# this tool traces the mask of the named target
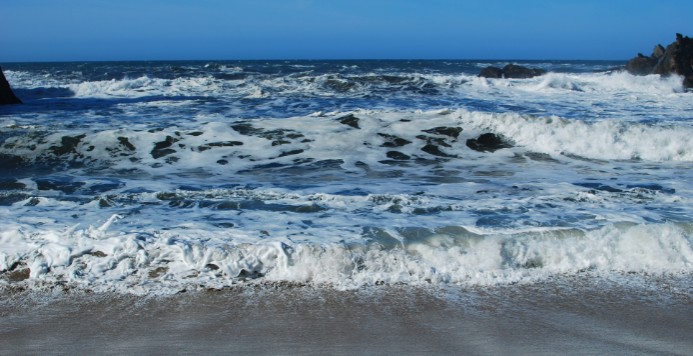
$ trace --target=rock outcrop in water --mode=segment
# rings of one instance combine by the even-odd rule
[[[20,99],[16,97],[11,88],[3,73],[2,69],[0,67],[0,105],[9,104],[20,104],[22,103]]]
[[[546,73],[546,71],[542,69],[530,68],[513,64],[507,64],[503,69],[496,67],[490,66],[483,69],[482,70],[479,75],[480,77],[491,78],[523,79],[531,78],[542,75]]]
[[[687,88],[693,88],[693,39],[676,33],[676,41],[665,48],[660,45],[655,46],[653,52],[649,57],[641,54],[629,61],[626,66],[626,70],[630,73],[636,75],[642,75],[657,74],[665,76],[676,74],[684,77],[683,85]]]
[[[502,78],[503,76],[503,71],[502,69],[497,67],[490,66],[481,70],[479,77],[492,78]]]
[[[512,143],[502,136],[491,133],[485,133],[474,139],[468,139],[466,142],[467,147],[473,150],[481,152],[494,152],[500,149],[513,147]]]

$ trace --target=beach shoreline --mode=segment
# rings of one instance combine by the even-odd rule
[[[508,60],[380,61],[222,61],[14,63],[2,67],[23,105],[3,107],[0,122],[0,354],[182,354],[421,355],[690,354],[693,313],[693,102],[679,77],[637,76],[613,69],[625,61],[511,61],[546,74],[526,79],[478,77],[481,68],[507,66]]]
[[[626,276],[620,281],[590,277],[566,277],[532,283],[486,287],[451,286],[430,288],[403,286],[379,286],[350,291],[339,291],[323,286],[278,284],[244,285],[222,290],[195,291],[166,296],[140,296],[106,293],[89,293],[73,290],[44,290],[4,291],[0,307],[0,342],[3,354],[71,353],[90,354],[189,354],[193,353],[262,354],[472,354],[636,354],[687,354],[692,348],[693,293],[690,273],[671,277]]]

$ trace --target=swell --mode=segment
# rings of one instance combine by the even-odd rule
[[[511,80],[478,78],[478,63],[455,64],[429,63],[414,65],[399,63],[364,64],[356,62],[349,65],[336,63],[235,63],[231,65],[142,65],[126,70],[129,64],[112,64],[103,68],[103,72],[64,71],[60,72],[7,71],[13,86],[27,105],[7,109],[6,115],[20,124],[34,124],[38,115],[41,121],[77,126],[105,126],[118,127],[124,124],[150,124],[163,118],[170,122],[185,123],[200,119],[227,122],[240,118],[251,119],[260,117],[289,118],[320,112],[371,110],[437,110],[442,108],[463,109],[474,112],[515,113],[532,116],[553,116],[590,122],[606,120],[651,123],[691,123],[691,101],[687,99],[691,93],[684,92],[679,78],[654,76],[638,77],[622,72],[552,72],[535,78]]]
[[[684,92],[680,79],[674,76],[663,78],[656,75],[641,77],[622,72],[583,73],[553,72],[532,79],[514,80],[502,80],[478,78],[476,72],[418,68],[379,67],[356,70],[351,67],[328,66],[318,68],[307,66],[288,71],[238,66],[213,66],[181,68],[174,71],[168,65],[151,72],[134,71],[127,71],[106,75],[86,74],[80,71],[51,73],[7,70],[6,74],[16,89],[30,97],[45,98],[52,94],[58,97],[73,96],[79,98],[140,97],[148,94],[170,96],[202,94],[238,98],[252,98],[254,93],[260,93],[284,96],[299,95],[314,97],[341,95],[358,96],[405,95],[447,96],[461,93],[472,94],[477,91],[482,93],[492,89],[496,91],[527,92],[544,95],[566,92],[598,93],[612,95],[620,93],[663,95]],[[117,66],[102,69],[107,73],[123,71]]]

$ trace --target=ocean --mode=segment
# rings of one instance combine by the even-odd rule
[[[4,289],[41,290],[63,289],[131,295],[170,295],[186,291],[298,286],[339,291],[376,290],[385,286],[432,290],[455,288],[505,288],[510,285],[550,285],[557,279],[589,279],[593,285],[621,283],[635,289],[648,277],[691,281],[693,255],[693,93],[682,88],[680,77],[634,76],[614,69],[625,63],[605,61],[521,61],[515,63],[549,72],[531,79],[487,79],[476,76],[487,65],[503,66],[507,61],[450,61],[237,61],[10,63],[2,66],[22,105],[0,107],[0,283]]]

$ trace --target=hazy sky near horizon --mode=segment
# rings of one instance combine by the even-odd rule
[[[648,54],[656,43],[668,44],[674,41],[676,31],[693,37],[693,1],[667,0],[648,1],[634,0],[419,0],[62,0],[0,0],[0,62],[44,61],[223,59],[627,59],[640,52]]]

